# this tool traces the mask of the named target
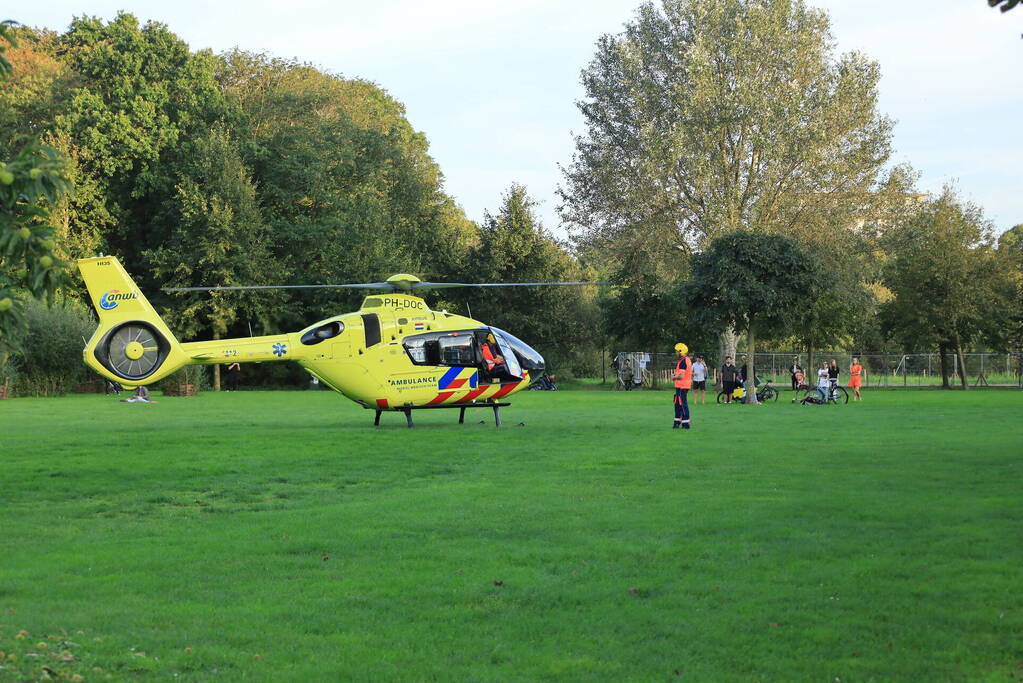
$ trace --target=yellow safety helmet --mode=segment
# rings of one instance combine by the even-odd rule
[[[686,344],[682,343],[677,343],[674,348],[680,354],[684,355],[688,353],[688,348]]]

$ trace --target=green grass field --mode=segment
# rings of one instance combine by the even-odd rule
[[[867,392],[865,402],[838,407],[777,404],[762,406],[693,406],[694,430],[672,431],[669,392],[529,392],[515,396],[498,431],[488,411],[471,412],[461,427],[454,411],[422,411],[409,431],[401,414],[386,414],[376,430],[372,414],[329,392],[247,392],[161,399],[158,405],[128,405],[100,396],[0,401],[0,649],[4,654],[0,680],[456,680],[1006,680],[1023,675],[1023,391]]]

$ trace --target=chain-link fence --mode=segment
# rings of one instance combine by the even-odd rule
[[[632,388],[654,388],[672,386],[672,379],[678,356],[673,353],[654,353],[639,351],[624,351],[613,354],[612,367],[615,380],[612,389],[624,389],[630,387],[630,376]],[[716,369],[708,354],[690,352],[689,355],[693,360],[702,355],[708,367],[708,381],[716,381]]]
[[[868,353],[857,355],[864,369],[863,387],[915,387],[940,386],[942,382],[941,354]],[[677,356],[670,353],[654,353],[639,351],[615,353],[612,364],[615,380],[613,388],[622,389],[629,385],[627,378],[631,376],[631,386],[651,388],[670,386]],[[853,355],[845,352],[823,351],[813,353],[814,367],[807,367],[807,355],[790,352],[758,353],[754,356],[757,376],[783,388],[791,386],[791,366],[795,357],[812,385],[821,363],[835,360],[840,370],[840,383],[847,384]],[[964,371],[970,386],[1007,386],[1023,388],[1023,353],[966,353]],[[721,366],[716,353],[691,352],[689,357],[703,356],[708,366],[708,382],[717,384]],[[950,384],[959,385],[959,359],[954,353],[945,355]],[[740,352],[734,360],[736,366],[742,366],[744,356]]]

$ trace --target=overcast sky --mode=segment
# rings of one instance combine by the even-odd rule
[[[573,150],[572,133],[583,132],[582,118],[573,103],[581,96],[579,73],[592,57],[596,40],[602,33],[617,33],[634,14],[638,0],[432,0],[327,1],[197,0],[159,1],[49,0],[8,9],[19,22],[64,31],[74,15],[88,14],[110,20],[122,8],[144,20],[162,21],[194,49],[211,48],[217,53],[234,47],[310,62],[326,71],[375,81],[405,105],[411,125],[425,133],[446,180],[446,189],[475,221],[499,206],[501,195],[513,181],[524,184],[539,203],[544,225],[559,235],[555,191],[561,179],[558,164],[569,163]],[[840,51],[858,49],[880,63],[882,75],[880,109],[896,120],[893,163],[909,162],[922,173],[921,189],[935,191],[954,180],[965,197],[981,205],[999,232],[1023,221],[1023,60],[1023,6],[1004,15],[981,0],[935,0],[900,4],[891,0],[809,0],[829,11]]]

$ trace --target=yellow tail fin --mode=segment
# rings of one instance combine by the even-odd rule
[[[166,376],[188,362],[188,358],[169,329],[115,257],[95,257],[77,261],[89,292],[90,297],[99,317],[99,326],[83,352],[85,362],[102,375],[123,384],[134,385],[154,382]]]

